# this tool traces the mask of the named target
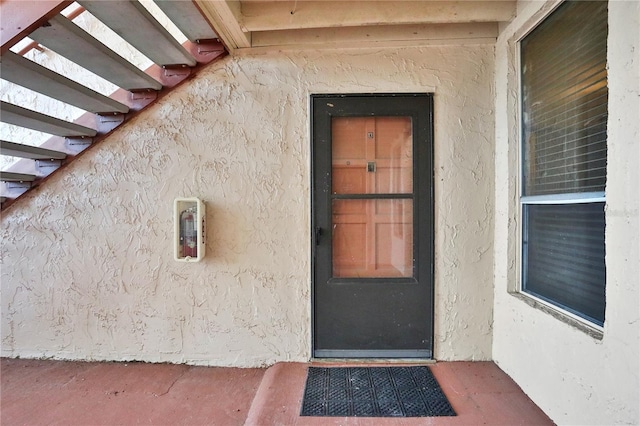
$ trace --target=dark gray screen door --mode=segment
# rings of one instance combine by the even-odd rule
[[[431,357],[433,344],[433,223],[432,96],[427,94],[401,94],[393,95],[312,95],[313,215],[313,357],[322,358]]]

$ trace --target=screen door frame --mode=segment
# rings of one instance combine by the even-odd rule
[[[434,311],[434,256],[433,131],[433,93],[410,93],[394,94],[384,93],[380,94],[331,94],[311,95],[311,186],[312,192],[311,217],[312,277],[311,309],[312,335],[312,357],[317,358],[414,358],[427,359],[432,358],[434,337],[433,323]],[[423,311],[420,323],[424,330],[424,344],[414,348],[342,348],[328,349],[317,344],[318,328],[318,290],[326,274],[319,281],[318,276],[319,268],[327,268],[326,260],[322,266],[318,264],[318,246],[332,236],[318,216],[324,213],[318,211],[318,205],[325,211],[331,195],[331,172],[318,170],[327,167],[326,149],[331,159],[331,142],[318,139],[319,130],[316,116],[325,105],[329,106],[331,117],[396,116],[412,115],[413,119],[413,183],[414,257],[415,277],[424,287],[420,294]],[[362,108],[353,110],[347,105],[353,102],[365,105],[372,103],[372,110],[363,114]],[[381,102],[387,105],[381,113],[373,112]],[[362,280],[374,283],[383,281],[386,279],[373,278]],[[391,279],[408,285],[412,279]],[[420,110],[416,113],[416,104]]]

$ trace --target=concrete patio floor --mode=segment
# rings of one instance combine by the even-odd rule
[[[3,426],[22,425],[293,425],[548,425],[553,423],[522,391],[513,381],[492,362],[440,362],[429,365],[457,414],[457,417],[390,418],[299,417],[308,366],[316,363],[280,363],[265,369],[256,368],[248,369],[190,366],[184,365],[133,363],[97,363],[10,359],[2,358],[0,368],[1,379],[0,422]]]

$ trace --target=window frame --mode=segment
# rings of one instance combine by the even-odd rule
[[[517,202],[516,212],[518,221],[516,247],[516,277],[515,293],[532,306],[539,308],[582,329],[596,338],[601,339],[604,331],[604,326],[594,322],[584,317],[536,295],[526,291],[525,284],[527,261],[525,254],[525,236],[526,230],[525,205],[552,205],[571,204],[604,203],[606,213],[606,191],[599,191],[535,195],[524,195],[525,189],[525,166],[524,162],[526,145],[523,122],[524,113],[522,63],[522,41],[551,16],[567,0],[559,0],[515,38],[514,42],[515,52],[514,60],[515,68],[516,99],[517,149],[517,165],[516,169],[517,177]]]

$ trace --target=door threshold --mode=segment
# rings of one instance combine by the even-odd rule
[[[436,364],[437,361],[433,359],[409,358],[334,358],[311,358],[309,363],[316,364],[327,364],[356,365],[354,364],[363,365],[363,364],[370,365],[386,364],[413,365]]]

